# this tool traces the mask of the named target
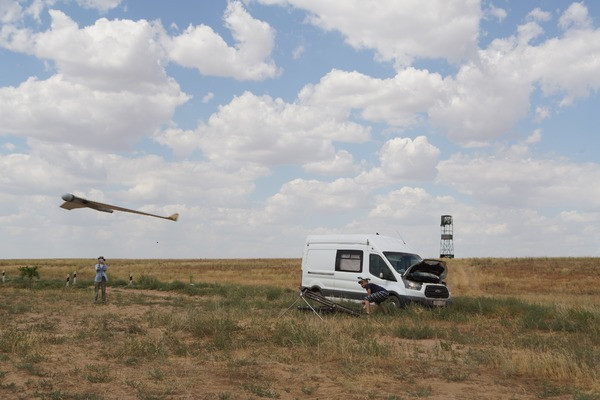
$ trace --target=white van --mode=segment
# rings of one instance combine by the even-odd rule
[[[383,287],[391,293],[389,299],[397,308],[414,302],[430,306],[445,306],[451,303],[450,291],[444,280],[447,274],[446,263],[438,260],[424,260],[409,250],[402,240],[376,234],[317,235],[308,236],[303,254],[302,265],[302,288],[319,293],[324,297],[351,300],[361,300],[366,296],[366,292],[357,281],[359,277],[369,278],[371,282]]]

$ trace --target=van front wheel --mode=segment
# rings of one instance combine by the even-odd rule
[[[399,297],[395,295],[390,295],[388,298],[388,302],[390,306],[390,308],[395,309],[403,308],[405,305],[403,301],[401,301]]]

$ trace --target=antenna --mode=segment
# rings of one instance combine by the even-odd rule
[[[451,215],[441,215],[441,223],[440,225],[441,229],[440,252],[440,258],[454,258],[453,233],[453,219]]]
[[[407,244],[403,238],[399,231],[396,230],[396,232],[397,234],[404,244],[405,245]]]

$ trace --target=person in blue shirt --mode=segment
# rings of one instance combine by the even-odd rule
[[[380,286],[373,283],[369,283],[369,279],[365,278],[359,277],[359,283],[367,292],[367,296],[363,299],[363,303],[366,314],[370,314],[371,310],[371,302],[375,303],[381,311],[385,314],[386,310],[382,303],[386,301],[390,295],[388,291],[384,288]]]
[[[99,290],[101,289],[102,295],[102,301],[105,305],[106,301],[106,283],[108,279],[106,272],[108,267],[103,256],[98,257],[98,262],[95,266],[95,273],[96,271],[95,280],[95,297],[94,302],[97,303],[98,299]]]

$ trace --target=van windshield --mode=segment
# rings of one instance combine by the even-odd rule
[[[384,252],[385,256],[392,266],[398,273],[403,274],[409,267],[422,261],[421,257],[415,254],[406,253],[398,252]]]

